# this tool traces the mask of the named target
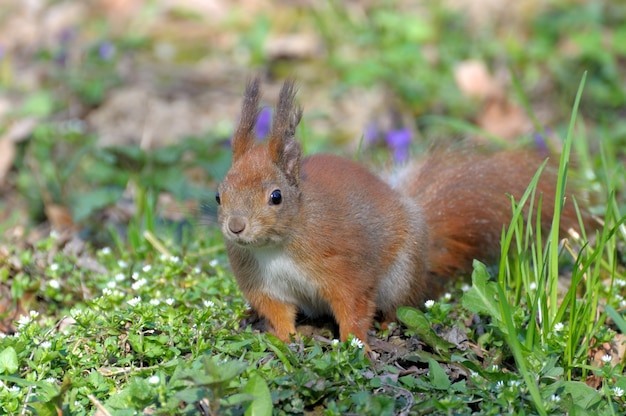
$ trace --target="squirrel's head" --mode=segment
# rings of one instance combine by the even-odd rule
[[[226,239],[240,246],[259,247],[267,247],[279,245],[287,240],[293,227],[298,219],[300,202],[299,173],[301,150],[299,143],[295,139],[295,130],[302,116],[302,110],[294,104],[295,96],[293,81],[286,81],[281,90],[269,138],[266,143],[256,142],[254,131],[259,112],[260,87],[258,78],[248,83],[244,97],[241,117],[232,139],[233,162],[224,180],[219,186],[216,198],[218,205],[218,220],[222,231]]]

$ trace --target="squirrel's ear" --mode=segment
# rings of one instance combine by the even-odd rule
[[[301,148],[299,143],[295,139],[295,130],[301,119],[302,115],[302,110],[295,103],[295,89],[293,80],[288,80],[283,84],[280,93],[268,145],[272,159],[281,169],[292,183],[296,184],[299,179],[299,167],[301,155]]]
[[[249,150],[253,146],[255,139],[254,129],[259,115],[260,85],[260,79],[256,77],[248,82],[245,90],[240,119],[233,136],[231,145],[233,154],[233,160],[236,160]]]

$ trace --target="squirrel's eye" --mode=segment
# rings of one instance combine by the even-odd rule
[[[219,192],[217,192],[215,196],[215,199],[218,205],[220,205],[221,204],[221,200]]]
[[[279,205],[282,201],[282,197],[281,192],[280,190],[274,190],[270,195],[270,200],[271,204],[275,205]]]

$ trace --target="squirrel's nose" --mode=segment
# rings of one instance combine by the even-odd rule
[[[228,224],[228,228],[231,232],[235,234],[239,234],[245,230],[246,226],[246,222],[244,218],[240,217],[233,217],[229,219]]]

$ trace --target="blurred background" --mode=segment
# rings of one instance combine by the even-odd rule
[[[106,243],[112,227],[125,235],[128,221],[156,213],[160,221],[179,222],[202,211],[203,201],[212,201],[216,184],[230,165],[229,140],[238,116],[242,92],[248,78],[258,74],[263,81],[265,105],[256,131],[261,141],[268,132],[272,104],[285,77],[297,79],[304,116],[299,132],[307,153],[327,151],[361,159],[375,170],[384,170],[418,156],[433,146],[469,142],[495,147],[529,147],[544,151],[558,148],[566,135],[574,101],[584,71],[588,72],[576,132],[577,169],[594,189],[610,174],[623,207],[626,125],[626,3],[619,0],[519,0],[515,2],[488,0],[401,1],[225,0],[0,0],[0,241],[35,241],[51,231],[76,233],[97,245]],[[602,152],[612,156],[610,167],[601,161]]]

